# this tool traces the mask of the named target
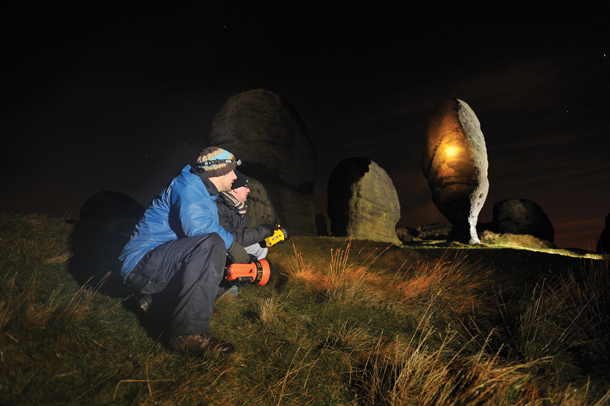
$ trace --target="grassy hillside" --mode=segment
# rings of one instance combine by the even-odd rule
[[[77,405],[192,405],[560,405],[604,405],[610,401],[610,278],[607,259],[550,249],[538,251],[507,244],[490,244],[474,248],[440,242],[401,247],[378,243],[336,238],[295,237],[269,251],[274,276],[267,286],[246,286],[237,298],[223,297],[217,303],[211,326],[216,336],[232,341],[238,350],[227,357],[212,353],[199,357],[180,356],[166,346],[168,310],[159,297],[150,313],[140,312],[133,297],[118,283],[116,253],[127,237],[126,228],[115,224],[84,233],[73,225],[39,216],[0,215],[0,405],[72,404]]]

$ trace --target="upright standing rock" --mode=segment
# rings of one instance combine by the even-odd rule
[[[476,229],[479,214],[487,197],[489,188],[488,175],[488,162],[485,141],[478,119],[472,109],[460,99],[451,99],[442,105],[438,112],[427,121],[425,135],[422,168],[431,190],[434,203],[440,211],[452,223],[451,240],[467,241],[471,244],[480,243]]]
[[[267,223],[277,221],[289,229],[292,235],[316,235],[315,216],[312,200],[316,174],[316,162],[313,147],[304,123],[293,107],[283,98],[267,90],[255,89],[232,96],[216,115],[212,125],[209,144],[229,150],[244,162],[240,171],[257,181],[258,190],[256,196],[264,196],[264,201],[253,198],[248,203],[252,213],[272,213],[278,217],[265,219]],[[270,205],[273,207],[257,208],[258,204]]]
[[[596,247],[596,252],[599,254],[610,254],[610,213],[605,218],[605,227],[602,231],[598,240]]]
[[[330,175],[327,193],[328,199],[328,213],[331,224],[331,232],[333,236],[353,236],[354,238],[389,242],[400,244],[396,231],[396,225],[400,217],[400,206],[397,193],[392,181],[385,171],[374,162],[367,158],[355,157],[340,162]]]

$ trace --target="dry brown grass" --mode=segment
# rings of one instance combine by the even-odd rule
[[[100,294],[97,286],[81,287],[66,273],[67,259],[65,240],[55,238],[48,222],[37,218],[26,221],[0,217],[1,248],[12,248],[0,260],[0,404],[76,404],[345,405],[603,405],[610,401],[607,378],[610,301],[608,261],[585,263],[570,272],[546,273],[547,278],[523,294],[511,296],[516,302],[495,304],[496,296],[488,289],[490,266],[502,265],[501,270],[511,271],[511,261],[519,261],[516,276],[528,275],[533,257],[543,266],[551,263],[551,255],[529,252],[525,256],[509,250],[447,248],[446,254],[346,239],[296,238],[270,254],[276,276],[266,287],[245,286],[239,297],[219,300],[211,322],[215,336],[234,342],[239,350],[227,357],[213,352],[197,357],[180,356],[162,344],[163,335],[148,336],[144,324],[119,301]],[[508,283],[512,274],[493,280]],[[553,257],[554,270],[564,263]]]

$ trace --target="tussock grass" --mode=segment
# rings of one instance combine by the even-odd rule
[[[523,247],[531,249],[552,249],[557,248],[553,243],[541,240],[531,235],[517,234],[499,234],[486,230],[481,234],[481,243],[499,246]]]
[[[167,347],[163,313],[146,314],[139,311],[132,296],[108,297],[101,288],[119,271],[111,265],[92,263],[92,273],[108,270],[106,277],[79,284],[70,272],[72,225],[40,216],[0,216],[0,404],[95,404],[318,405],[599,405],[609,404],[610,279],[607,259],[584,259],[516,250],[470,249],[422,250],[351,239],[296,237],[270,250],[269,258],[275,275],[267,286],[244,286],[238,298],[223,297],[217,302],[211,325],[215,335],[234,342],[238,350],[227,357],[213,352],[199,357],[180,356]],[[81,253],[79,272],[88,263]]]
[[[610,307],[610,274],[608,270],[608,261],[599,261],[584,264],[576,270],[553,280],[542,279],[532,290],[529,296],[524,297],[519,304],[519,319],[515,321],[505,330],[511,333],[507,339],[513,350],[521,359],[530,360],[551,357],[557,361],[547,367],[549,373],[569,375],[583,369],[587,370],[594,375],[607,375],[609,362],[607,349],[603,348],[608,344],[607,338],[610,333],[609,315]]]

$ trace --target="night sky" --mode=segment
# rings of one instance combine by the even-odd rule
[[[0,160],[1,186],[0,211],[16,213],[40,213],[77,219],[80,208],[91,194],[103,190],[127,193],[145,206],[168,181],[205,146],[214,116],[230,96],[259,87],[275,92],[292,104],[304,121],[317,155],[316,212],[326,211],[326,187],[330,173],[342,159],[357,156],[369,157],[387,171],[397,189],[403,214],[399,225],[413,227],[438,222],[449,224],[434,205],[421,168],[425,122],[447,99],[457,97],[469,104],[479,118],[488,150],[490,191],[479,222],[490,222],[494,203],[508,198],[525,198],[538,203],[553,222],[557,246],[594,249],[610,209],[610,18],[608,2],[589,2],[586,10],[507,8],[500,5],[481,8],[423,6],[413,9],[394,8],[328,10],[306,6],[263,6],[258,2],[229,2],[225,9],[158,11],[153,15],[101,10],[83,15],[2,13],[2,95]]]

